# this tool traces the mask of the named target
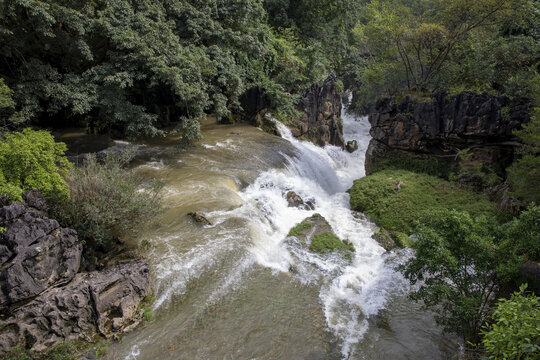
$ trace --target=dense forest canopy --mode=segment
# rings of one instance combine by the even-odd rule
[[[56,126],[86,125],[93,132],[115,132],[130,136],[160,134],[162,126],[176,123],[188,139],[198,137],[197,119],[213,112],[220,120],[230,119],[241,110],[238,98],[251,86],[260,86],[268,94],[277,113],[294,117],[294,104],[298,96],[310,83],[322,81],[330,72],[335,72],[354,93],[356,109],[367,106],[381,96],[395,95],[403,91],[427,93],[442,89],[454,91],[469,90],[498,92],[520,97],[539,90],[540,34],[540,13],[537,2],[530,0],[482,0],[473,2],[460,0],[339,0],[209,0],[109,1],[7,0],[0,3],[0,73],[6,86],[13,90],[14,105],[10,114],[41,125]],[[9,117],[3,112],[4,122]]]

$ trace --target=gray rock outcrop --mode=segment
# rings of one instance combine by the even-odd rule
[[[420,102],[408,97],[399,103],[391,99],[380,100],[370,111],[369,117],[372,139],[366,154],[366,173],[371,173],[386,159],[394,159],[402,157],[424,159],[447,159],[451,162],[457,159],[456,155],[461,150],[470,149],[471,156],[470,161],[487,165],[499,174],[504,174],[504,169],[513,161],[516,148],[520,145],[512,132],[530,119],[531,106],[527,99],[519,98],[513,99],[503,96],[465,92],[457,95],[449,96],[444,93],[437,94],[431,100]]]
[[[5,320],[0,321],[0,354],[5,352],[11,347],[18,344],[35,351],[42,351],[48,346],[62,340],[90,339],[97,334],[107,337],[134,327],[141,319],[143,310],[139,308],[140,302],[150,294],[149,273],[148,264],[141,260],[130,260],[102,272],[80,273],[66,286],[50,288],[32,301],[18,308]]]
[[[297,109],[303,114],[299,119],[291,121],[290,126],[292,132],[295,137],[304,137],[316,144],[322,146],[329,144],[345,148],[345,142],[343,136],[343,127],[340,119],[342,107],[341,94],[336,84],[337,80],[334,75],[330,75],[324,82],[322,86],[315,84],[311,85],[302,95]]]

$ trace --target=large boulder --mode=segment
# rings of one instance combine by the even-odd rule
[[[110,337],[133,328],[142,319],[143,311],[139,306],[144,298],[150,294],[149,266],[144,260],[129,260],[102,272],[80,273],[66,286],[49,288],[38,297],[11,313],[7,319],[0,321],[0,354],[4,353],[11,347],[18,344],[35,351],[42,351],[48,346],[62,340],[90,339],[96,335]]]
[[[82,251],[82,247],[74,230],[60,227],[57,221],[46,217],[46,205],[44,199],[36,192],[30,192],[24,196],[26,203],[21,202],[2,207],[0,211],[0,227],[5,229],[0,237],[0,311],[5,312],[37,296],[51,286],[57,286],[69,282],[79,270]]]
[[[387,159],[412,158],[430,161],[457,161],[457,152],[470,148],[470,162],[489,166],[497,173],[503,175],[506,167],[513,161],[516,148],[520,145],[512,131],[530,120],[531,105],[527,99],[519,98],[511,99],[504,96],[464,92],[457,95],[449,96],[445,93],[439,93],[428,101],[418,101],[408,97],[399,103],[392,99],[383,99],[370,109],[369,120],[371,124],[370,134],[373,136],[366,154],[366,173],[372,173]]]
[[[340,90],[336,83],[337,79],[334,75],[330,75],[324,82],[322,86],[318,84],[311,85],[303,94],[298,105],[298,109],[303,115],[298,119],[292,120],[289,125],[293,134],[297,137],[302,137],[307,139],[320,146],[324,146],[329,144],[345,148],[345,142],[343,136],[343,126],[340,118],[341,116],[342,104]]]

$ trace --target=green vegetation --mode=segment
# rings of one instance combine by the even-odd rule
[[[454,170],[453,166],[454,162],[448,158],[441,158],[437,159],[431,158],[415,158],[408,154],[406,155],[396,156],[381,158],[377,158],[376,162],[372,165],[371,171],[372,173],[383,170],[406,170],[421,173],[425,173],[430,175],[447,179],[449,178]]]
[[[337,251],[355,251],[354,246],[350,242],[341,240],[334,234],[330,232],[323,232],[314,235],[311,243],[309,249],[312,251],[320,253],[327,253]]]
[[[35,131],[28,128],[20,132],[7,133],[0,145],[0,194],[6,196],[12,201],[22,200],[22,192],[37,188],[48,200],[61,201],[68,199],[69,191],[63,176],[70,167],[70,162],[63,156],[66,149],[65,144],[55,142],[51,134],[46,131]]]
[[[540,353],[540,298],[532,294],[526,294],[527,284],[521,286],[519,291],[514,293],[510,299],[500,299],[491,317],[494,321],[493,323],[486,325],[482,332],[483,336],[483,344],[490,359],[519,359],[530,360],[537,359]]]
[[[313,225],[312,224],[312,223],[306,220],[303,221],[291,229],[288,235],[289,236],[296,236],[296,237],[300,236],[304,234],[304,230],[311,229]]]
[[[452,0],[445,1],[431,0],[424,1],[412,0],[369,0],[359,11],[360,16],[351,35],[349,54],[354,65],[347,69],[348,73],[346,87],[355,90],[356,106],[362,108],[384,96],[398,96],[404,93],[413,94],[417,97],[429,96],[432,92],[443,89],[456,93],[466,90],[506,94],[512,96],[529,96],[534,93],[540,79],[538,64],[540,60],[540,19],[538,2],[531,0],[482,0],[474,1]]]
[[[526,201],[540,204],[540,169],[540,108],[536,108],[533,116],[530,122],[524,126],[522,130],[515,132],[520,137],[524,144],[522,149],[523,157],[512,165],[508,170],[508,179],[514,190],[517,195]],[[537,105],[540,106],[540,99],[538,99]],[[537,93],[540,94],[540,85]]]
[[[68,172],[66,179],[71,195],[69,199],[56,203],[53,209],[53,215],[64,226],[74,228],[78,232],[79,238],[92,248],[101,248],[105,251],[109,251],[117,238],[134,235],[137,229],[148,222],[161,208],[161,184],[156,182],[142,183],[140,178],[132,171],[125,169],[132,157],[133,153],[121,153],[119,154],[109,154],[102,162],[98,162],[95,155],[89,155],[81,166],[75,167]]]
[[[79,350],[73,342],[69,342],[59,342],[53,345],[44,352],[39,354],[35,353],[32,351],[23,348],[19,346],[14,347],[8,352],[6,356],[6,360],[76,360],[80,358]]]
[[[411,172],[403,170],[384,170],[355,181],[353,186],[349,191],[351,208],[362,212],[372,219],[380,226],[388,230],[411,234],[417,229],[417,220],[426,212],[442,208],[459,210],[468,212],[473,216],[485,214],[494,216],[497,212],[496,205],[488,201],[481,195],[462,189],[450,182],[425,174]]]
[[[509,280],[517,276],[519,267],[523,263],[525,254],[514,256],[521,251],[508,251],[516,246],[513,238],[508,236],[506,231],[500,228],[493,219],[484,216],[471,217],[468,213],[454,210],[439,210],[428,213],[420,219],[420,224],[415,235],[416,239],[412,246],[417,255],[399,268],[413,284],[419,283],[419,288],[411,293],[411,299],[423,301],[425,306],[437,308],[436,320],[446,331],[458,333],[465,341],[478,342],[481,328],[488,317],[493,298]],[[523,235],[528,229],[528,225],[519,223],[525,218],[520,218],[516,223]],[[540,243],[536,242],[534,251],[540,250]],[[529,210],[537,213],[538,209]]]

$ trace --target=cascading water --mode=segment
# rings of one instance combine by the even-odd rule
[[[202,149],[183,157],[180,163],[176,157],[167,160],[152,158],[138,168],[149,176],[165,178],[169,211],[161,220],[161,226],[147,237],[151,245],[148,255],[154,275],[156,322],[126,337],[111,353],[110,358],[143,359],[161,358],[240,359],[306,358],[313,348],[316,352],[315,358],[373,358],[358,347],[371,326],[371,320],[392,298],[406,292],[406,282],[392,268],[407,255],[387,253],[371,238],[375,226],[350,210],[347,190],[354,180],[364,176],[364,155],[370,139],[367,118],[356,119],[343,113],[345,140],[358,140],[359,149],[351,154],[335,146],[317,147],[311,143],[295,139],[287,127],[277,122],[282,139],[256,132],[253,128],[242,128],[242,137],[232,131],[223,140],[223,130],[206,131]],[[291,228],[314,213],[322,214],[340,239],[351,241],[356,250],[350,262],[337,254],[323,255],[312,252],[287,235]],[[310,200],[316,205],[312,211],[287,206],[286,193],[293,190],[305,201]],[[193,210],[203,211],[213,225],[200,228],[186,220],[185,213]],[[333,354],[327,343],[337,343],[339,351]],[[428,350],[433,355],[432,342],[418,346]],[[216,318],[215,312],[235,315]],[[376,342],[379,335],[370,335],[371,343]]]

